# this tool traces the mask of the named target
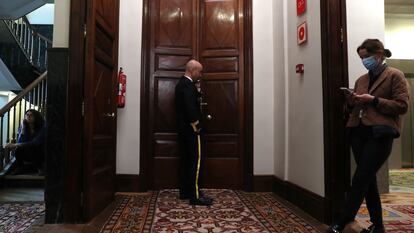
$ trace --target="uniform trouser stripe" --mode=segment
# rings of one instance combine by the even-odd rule
[[[198,183],[200,167],[201,159],[201,142],[200,135],[197,135],[198,149],[198,160],[197,165],[196,178],[195,182],[196,194],[196,198],[199,199],[199,192]]]

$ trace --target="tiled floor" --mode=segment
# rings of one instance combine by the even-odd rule
[[[44,224],[44,220],[39,221],[30,228],[24,232],[26,233],[44,233],[48,232],[53,233],[98,233],[104,224],[110,216],[120,200],[116,200],[108,206],[103,212],[88,224]]]
[[[43,189],[35,188],[3,188],[5,189],[0,189],[0,202],[7,202],[32,201],[44,201],[44,191]]]

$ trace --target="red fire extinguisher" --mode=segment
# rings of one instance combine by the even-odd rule
[[[124,108],[125,106],[125,102],[126,84],[126,76],[123,72],[123,70],[121,66],[118,76],[118,97],[117,102],[118,108]]]

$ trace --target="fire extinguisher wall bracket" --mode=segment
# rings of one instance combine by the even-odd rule
[[[118,76],[118,93],[117,104],[118,108],[123,108],[125,107],[125,103],[126,85],[126,76],[123,71],[122,67],[121,66]]]

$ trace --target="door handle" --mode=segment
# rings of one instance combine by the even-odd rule
[[[207,120],[212,120],[214,118],[209,114],[206,116]]]
[[[115,113],[105,113],[104,116],[107,117],[115,118]]]
[[[208,103],[206,102],[202,102],[202,98],[200,98],[200,111],[203,112],[203,107],[208,105]]]

